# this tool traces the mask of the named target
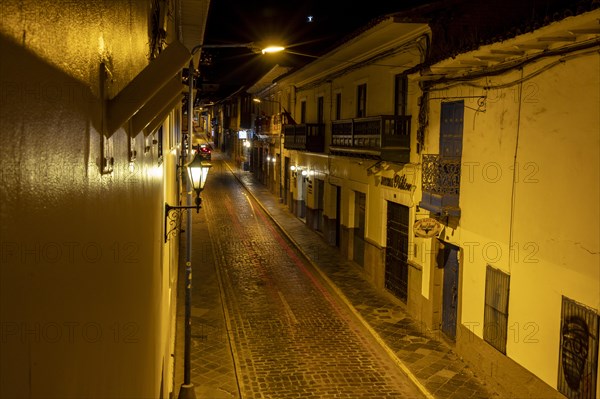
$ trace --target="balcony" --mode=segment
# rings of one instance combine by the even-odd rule
[[[284,136],[284,148],[291,150],[299,150],[320,153],[324,152],[325,134],[324,124],[309,123],[307,124],[301,124],[293,125],[287,124],[283,126]]]
[[[460,189],[461,159],[456,157],[445,157],[435,154],[424,154],[422,164],[422,199],[419,206],[436,214],[456,217],[460,217],[459,198]]]
[[[331,153],[335,154],[351,156],[369,157],[397,163],[408,163],[410,156],[410,138],[411,116],[380,115],[371,117],[332,121],[332,138],[330,148]]]
[[[255,119],[255,129],[257,134],[262,135],[272,135],[281,133],[282,121],[282,117],[279,113],[271,116],[260,116]]]

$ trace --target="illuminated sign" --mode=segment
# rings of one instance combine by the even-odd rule
[[[413,228],[415,236],[423,238],[431,238],[438,235],[441,232],[442,226],[436,219],[430,218],[423,218],[425,219],[420,219],[415,222]]]

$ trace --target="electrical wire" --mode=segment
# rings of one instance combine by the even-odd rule
[[[435,81],[430,81],[430,84],[438,84],[446,82],[452,82],[442,87],[430,87],[428,91],[442,91],[458,85],[464,85],[472,87],[484,89],[485,90],[507,88],[527,81],[547,70],[548,70],[569,60],[598,52],[598,48],[592,50],[580,52],[581,51],[600,46],[600,40],[597,39],[584,42],[576,46],[572,46],[538,54],[525,60],[519,60],[518,62],[505,65],[498,69],[494,70],[477,71],[460,77],[445,77]],[[566,55],[559,59],[517,80],[503,84],[493,85],[481,85],[467,82],[470,80],[499,75],[515,69],[521,69],[525,66],[540,59],[560,55]]]

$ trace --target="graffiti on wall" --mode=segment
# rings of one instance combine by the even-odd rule
[[[596,388],[598,362],[599,316],[596,311],[563,296],[560,336],[559,370],[558,379],[558,390],[567,397],[571,399],[596,399]]]

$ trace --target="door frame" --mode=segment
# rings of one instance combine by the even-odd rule
[[[460,270],[461,262],[460,258],[461,252],[459,247],[446,242],[440,241],[439,246],[438,255],[442,257],[443,267],[442,287],[441,316],[441,322],[440,327],[443,333],[450,339],[455,341],[460,323],[459,319],[460,309],[461,275]]]

